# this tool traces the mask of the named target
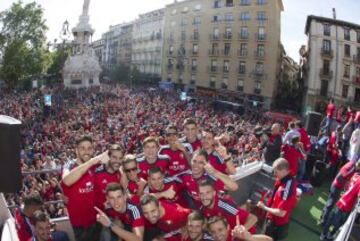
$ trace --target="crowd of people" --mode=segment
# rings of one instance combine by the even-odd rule
[[[19,119],[23,122],[21,164],[24,176],[22,192],[6,195],[8,204],[18,206],[16,216],[17,226],[20,241],[38,240],[47,241],[51,232],[44,232],[44,225],[49,225],[49,219],[68,215],[77,241],[104,240],[221,240],[280,240],[286,237],[291,213],[298,201],[297,191],[298,183],[306,179],[305,171],[306,159],[312,147],[308,134],[300,121],[289,123],[287,131],[281,123],[274,123],[259,116],[247,115],[239,116],[230,112],[216,112],[206,99],[199,98],[194,104],[179,100],[176,93],[166,93],[159,90],[136,89],[130,90],[123,86],[102,85],[98,88],[71,90],[55,88],[22,93],[7,94],[1,97],[2,113]],[[330,239],[355,205],[360,181],[357,177],[359,149],[353,149],[360,139],[353,140],[359,131],[357,116],[350,117],[343,126],[348,137],[348,144],[340,141],[339,128],[331,129],[333,116],[328,114],[320,135],[329,135],[325,158],[333,167],[337,180],[343,184],[350,182],[339,202],[343,202],[344,198],[352,202],[345,208],[331,211],[342,191],[332,191],[323,215],[324,231],[322,238]],[[236,167],[246,162],[262,159],[273,168],[276,180],[273,192],[266,202],[260,200],[256,205],[258,209],[266,212],[265,235],[257,234],[258,217],[234,200],[230,194],[238,189],[238,184],[229,176],[236,173]],[[42,101],[44,93],[52,93],[53,102],[49,113],[44,113]],[[52,240],[67,240],[67,236],[60,232],[52,232]],[[347,148],[335,159],[333,152]],[[345,166],[349,169],[357,165],[352,172],[342,171]],[[341,211],[345,213],[340,221],[337,214]],[[341,162],[346,165],[337,172]],[[348,131],[350,121],[353,129]],[[331,105],[327,111],[333,111]],[[330,226],[334,226],[330,234]]]

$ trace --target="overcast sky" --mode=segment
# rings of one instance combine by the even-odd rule
[[[349,21],[360,24],[360,0],[283,0],[285,10],[282,14],[282,31],[281,38],[287,53],[298,62],[298,50],[302,44],[306,44],[306,37],[304,34],[304,29],[307,16],[311,14],[326,17],[332,17],[332,8],[335,7],[337,12],[337,18],[342,20]],[[135,19],[140,14],[163,7],[167,4],[171,3],[175,0],[135,0],[131,1],[117,0],[91,0],[89,14],[90,12],[90,22],[95,29],[95,33],[93,40],[99,39],[102,33],[106,31],[112,25]],[[63,23],[66,19],[70,22],[70,27],[74,27],[78,23],[78,18],[82,11],[83,0],[35,0],[45,9],[45,17],[49,28],[48,37],[51,41],[55,38],[59,38],[59,34]],[[14,1],[8,0],[0,0],[0,12],[9,8]],[[23,0],[26,4],[34,0]],[[269,3],[276,0],[268,0]]]

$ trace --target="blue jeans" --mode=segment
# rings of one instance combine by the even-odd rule
[[[323,232],[326,236],[327,237],[332,237],[346,221],[349,215],[350,215],[350,211],[349,213],[344,212],[340,210],[336,207],[334,211],[332,212],[331,213],[328,220],[327,221],[324,226]],[[333,228],[331,232],[330,233],[330,229],[331,225]]]
[[[325,224],[327,222],[329,214],[330,214],[333,207],[338,200],[340,196],[341,190],[333,186],[331,186],[329,196],[327,201],[323,209],[321,217],[321,221]]]

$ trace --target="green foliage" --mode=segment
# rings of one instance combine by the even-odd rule
[[[284,110],[291,110],[296,112],[300,112],[301,110],[302,104],[302,100],[303,92],[300,85],[297,82],[286,80],[279,82],[277,94],[274,101],[274,107],[275,109]]]
[[[0,32],[0,50],[2,58],[0,69],[0,75],[1,77],[9,87],[13,87],[28,79],[37,77],[45,71],[49,62],[49,56],[45,49],[46,33],[47,27],[43,18],[43,10],[40,5],[34,3],[24,4],[20,1],[14,4],[7,10],[0,13],[0,21],[2,28]]]
[[[110,70],[110,79],[119,82],[126,82],[129,80],[130,74],[130,67],[126,65],[120,64],[115,66]]]
[[[70,55],[71,51],[71,47],[69,46],[65,46],[63,47],[58,47],[54,52],[50,53],[50,65],[48,69],[47,68],[47,73],[53,75],[57,77],[55,78],[60,78],[62,70],[62,69],[67,58]]]

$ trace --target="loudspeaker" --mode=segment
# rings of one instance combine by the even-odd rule
[[[310,136],[317,136],[319,132],[320,126],[322,120],[322,116],[320,113],[316,112],[310,112],[312,111],[308,112],[306,118],[305,127],[307,131]]]
[[[12,193],[20,191],[22,187],[22,178],[20,164],[20,132],[21,122],[14,118],[8,116],[0,115],[0,192],[8,193]]]

